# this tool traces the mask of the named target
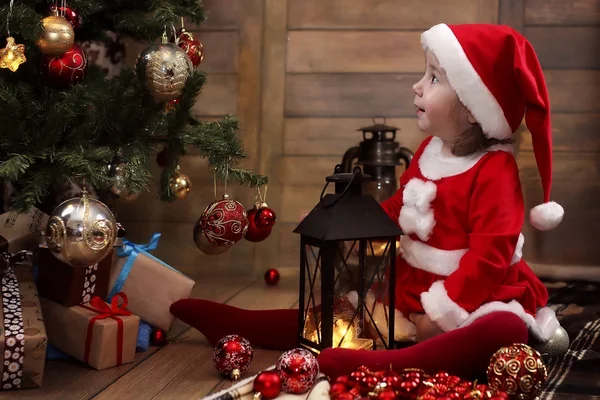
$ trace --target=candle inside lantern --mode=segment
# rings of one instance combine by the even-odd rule
[[[362,338],[358,337],[357,326],[350,326],[350,323],[341,319],[336,319],[334,323],[333,332],[333,342],[331,346],[352,349],[365,349],[369,350],[373,348],[373,340],[371,339]],[[309,335],[309,341],[318,342],[318,334],[316,330]]]

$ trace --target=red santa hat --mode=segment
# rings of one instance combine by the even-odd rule
[[[549,100],[544,76],[534,49],[527,39],[510,27],[500,25],[478,24],[451,25],[439,24],[424,32],[421,38],[422,46],[435,54],[446,74],[448,80],[460,100],[468,109],[481,126],[485,135],[490,138],[507,139],[517,130],[524,117],[528,128],[531,133],[534,152],[544,194],[544,202],[530,210],[530,223],[539,230],[549,230],[559,225],[565,213],[561,205],[550,201],[552,173],[552,142]]]

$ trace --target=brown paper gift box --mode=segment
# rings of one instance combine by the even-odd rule
[[[108,293],[108,285],[113,258],[111,253],[98,263],[87,267],[75,267],[60,261],[47,249],[41,248],[39,254],[37,285],[39,294],[43,297],[68,307],[74,306],[83,303],[89,302],[92,297],[95,296],[105,299]]]
[[[128,275],[123,284],[118,290],[125,293],[129,300],[128,309],[143,321],[154,327],[169,331],[176,318],[170,313],[170,306],[175,302],[184,298],[189,298],[196,282],[145,251],[141,251],[135,259]],[[131,255],[123,257],[116,257],[111,273],[109,288],[114,288],[115,284],[120,278],[123,268]]]
[[[34,283],[32,269],[30,265],[23,263],[11,268],[18,281],[18,287],[21,306],[21,311],[25,341],[20,388],[38,388],[42,386],[44,372],[46,352],[48,342],[38,294]],[[7,365],[3,362],[2,367],[2,389],[18,388],[18,382],[14,380],[20,378],[12,370],[17,368],[18,362],[14,362]],[[11,351],[6,341],[7,326],[3,326],[0,335],[0,353],[3,359]],[[4,307],[0,307],[0,322],[10,318],[11,314],[2,312]],[[6,286],[3,290],[4,297],[4,290],[11,290]]]
[[[13,253],[22,250],[36,247],[40,232],[44,229],[48,220],[48,215],[35,208],[31,208],[28,213],[19,213],[15,211],[8,212],[0,215],[0,251]]]
[[[48,334],[49,343],[78,360],[85,361],[86,339],[88,335],[88,329],[91,319],[101,314],[80,306],[66,307],[45,298],[41,298],[42,309],[47,322],[46,326]],[[119,365],[117,360],[118,338],[118,322],[111,317],[95,320],[91,332],[91,343],[87,363],[96,370],[101,370]],[[122,354],[122,364],[133,362],[135,358],[136,345],[140,318],[134,315],[126,316],[118,315],[114,317],[121,319],[123,323]],[[87,302],[85,306],[91,306]]]

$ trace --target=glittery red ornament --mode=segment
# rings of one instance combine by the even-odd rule
[[[232,379],[237,380],[249,367],[253,358],[253,350],[248,340],[238,335],[228,335],[221,339],[216,345],[214,349],[212,358],[218,371]]]
[[[208,242],[216,246],[231,246],[243,238],[248,228],[248,221],[246,212],[242,204],[229,198],[228,194],[224,194],[222,200],[215,201],[208,205],[203,212],[197,223],[202,230]]]
[[[272,232],[272,228],[260,228],[256,225],[255,218],[258,208],[255,205],[255,207],[247,211],[248,224],[248,228],[244,238],[251,242],[259,242],[266,239]]]
[[[193,66],[196,67],[202,62],[204,57],[203,50],[203,46],[201,42],[195,38],[194,38],[193,34],[187,31],[183,27],[177,31],[176,37],[178,46],[185,51],[192,62]],[[175,38],[171,37],[170,41],[173,43],[175,42]]]
[[[55,5],[51,5],[49,10],[51,15],[55,15],[56,11],[61,16],[65,18],[73,28],[75,30],[79,29],[82,23],[82,19],[80,15],[76,11],[69,7],[58,7]]]
[[[263,371],[256,376],[253,383],[253,391],[259,393],[261,398],[268,399],[273,399],[280,395],[281,389],[281,379],[276,371]]]
[[[349,392],[345,392],[331,397],[333,400],[355,400],[355,396]]]
[[[155,346],[162,346],[166,344],[167,342],[167,335],[165,331],[161,329],[154,329],[151,334],[150,340],[152,345]]]
[[[76,42],[65,54],[55,57],[50,57],[43,54],[41,58],[41,73],[49,85],[59,89],[74,85],[82,81],[85,77],[87,72],[88,62],[86,53]]]
[[[535,399],[540,393],[541,389],[547,378],[547,369],[540,354],[536,350],[525,344],[514,344],[502,348],[495,353],[491,358],[487,370],[487,375],[489,386],[492,390],[501,391],[505,391],[509,396],[525,400]]]
[[[319,370],[318,363],[314,355],[307,350],[301,348],[297,348],[285,352],[280,357],[277,363],[276,368],[282,380],[282,387],[285,392],[292,394],[301,394],[306,392],[314,386]]]
[[[339,394],[343,393],[347,391],[347,386],[341,383],[333,383],[335,384],[331,385],[330,390],[329,392],[331,396],[335,396]]]
[[[395,400],[396,398],[396,393],[392,390],[383,390],[377,394],[377,399],[380,400]]]
[[[279,272],[275,269],[271,268],[266,271],[264,275],[265,282],[269,285],[275,285],[279,282],[280,278],[280,276]]]
[[[276,221],[276,215],[274,211],[265,204],[267,203],[262,203],[258,209],[254,217],[256,226],[260,229],[265,229],[272,228]]]

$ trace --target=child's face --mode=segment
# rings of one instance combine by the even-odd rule
[[[471,118],[468,112],[459,100],[449,83],[444,72],[440,66],[437,57],[432,53],[426,50],[426,70],[422,79],[413,85],[413,90],[415,94],[414,104],[417,108],[417,121],[419,129],[427,134],[436,136],[449,143],[467,129]]]

